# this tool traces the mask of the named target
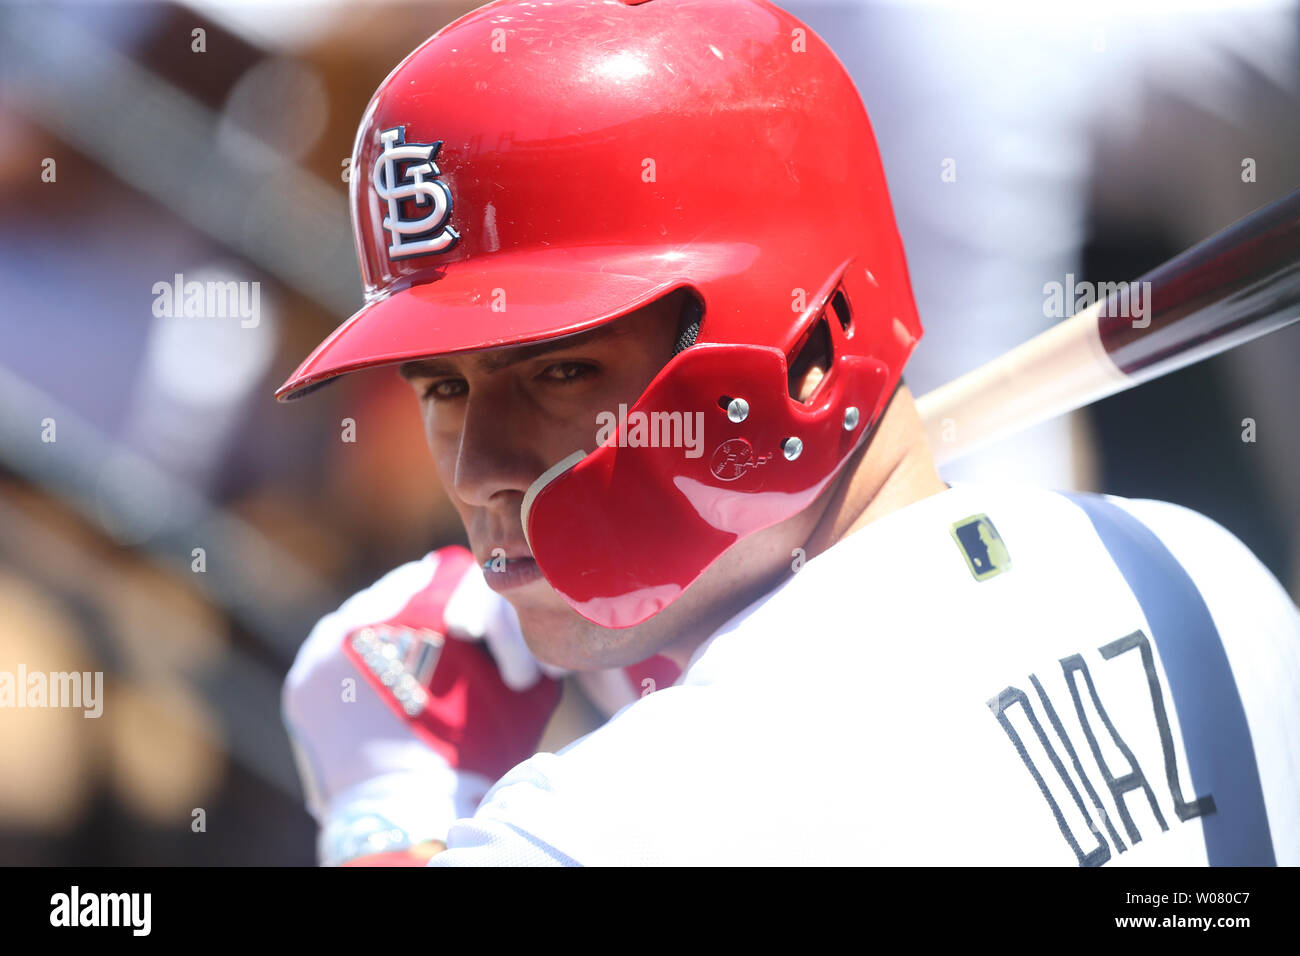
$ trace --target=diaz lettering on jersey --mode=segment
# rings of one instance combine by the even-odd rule
[[[434,160],[442,145],[441,141],[426,144],[405,142],[405,126],[381,131],[379,138],[384,147],[373,166],[372,183],[378,198],[388,208],[381,225],[390,235],[388,250],[390,258],[399,259],[447,251],[460,239],[457,231],[447,223],[452,211],[452,197],[449,187],[443,182],[431,177],[441,176],[441,171]],[[420,208],[431,206],[424,215],[411,215],[414,211],[407,203]]]
[[[1129,843],[1136,844],[1143,839],[1124,800],[1129,793],[1140,790],[1162,832],[1170,830],[1151,784],[1131,749],[1105,709],[1088,666],[1080,653],[1060,659],[1065,683],[1101,782],[1098,787],[1085,771],[1077,749],[1037,675],[1028,677],[1060,747],[1050,740],[1031,698],[1020,688],[1010,685],[986,703],[1014,746],[1050,808],[1062,834],[1081,866],[1099,866],[1111,859],[1111,845],[1121,854],[1128,849],[1110,818],[1099,792],[1108,790]],[[1173,737],[1151,645],[1141,629],[1097,649],[1104,661],[1116,666],[1131,660],[1125,652],[1138,650],[1151,700],[1151,709],[1163,754],[1165,783],[1179,822],[1215,812],[1215,803],[1211,794],[1184,800]],[[1011,718],[1018,709],[1017,723],[1028,724],[1052,766],[1044,769],[1036,766]],[[1051,789],[1062,785],[1088,828],[1079,833],[1067,820]],[[1066,767],[1068,760],[1106,831],[1102,833]],[[1100,727],[1088,717],[1080,690],[1081,679]],[[1099,743],[1099,734],[1106,734],[1109,761]],[[1114,753],[1118,752],[1126,766],[1115,766]],[[1128,728],[1132,733],[1146,728]]]

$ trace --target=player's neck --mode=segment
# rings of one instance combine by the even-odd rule
[[[837,480],[827,492],[820,518],[803,546],[808,559],[816,556],[876,519],[922,499],[946,490],[946,484],[938,476],[921,421],[909,392],[900,388],[871,440],[854,454]],[[684,668],[695,650],[736,612],[789,578],[784,568],[771,579],[755,581],[753,588],[736,590],[727,605],[715,607],[674,625],[683,636],[658,651]]]
[[[872,439],[850,459],[805,549],[810,559],[879,518],[948,488],[938,474],[921,419],[910,392],[903,386],[895,396]]]

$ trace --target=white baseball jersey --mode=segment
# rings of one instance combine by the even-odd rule
[[[537,754],[496,782],[472,816],[458,821],[432,865],[565,864],[1231,865],[1300,863],[1300,613],[1276,580],[1235,536],[1196,512],[1169,503],[1059,494],[1030,488],[958,484],[868,525],[801,567],[784,584],[737,615],[697,650],[678,683],[624,706],[608,723],[555,754]]]

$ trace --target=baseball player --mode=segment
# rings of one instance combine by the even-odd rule
[[[546,5],[500,0],[459,19],[420,46],[384,81],[364,115],[355,146],[351,203],[367,303],[305,361],[278,393],[293,399],[347,371],[396,366],[421,404],[426,440],[471,544],[401,567],[320,623],[286,681],[285,708],[329,861],[428,857],[432,864],[1294,864],[1300,861],[1300,613],[1275,579],[1234,536],[1204,516],[1169,503],[942,481],[901,372],[922,334],[868,116],[842,65],[817,35],[765,0],[564,0]],[[607,722],[556,753],[532,753],[563,671],[623,680],[626,700]],[[681,669],[672,684],[638,696],[638,667],[659,659]]]

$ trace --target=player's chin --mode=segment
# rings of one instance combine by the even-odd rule
[[[533,655],[547,664],[573,671],[597,670],[625,666],[648,656],[638,648],[639,628],[609,630],[586,620],[552,591],[554,601],[520,602],[515,605],[525,641]]]

